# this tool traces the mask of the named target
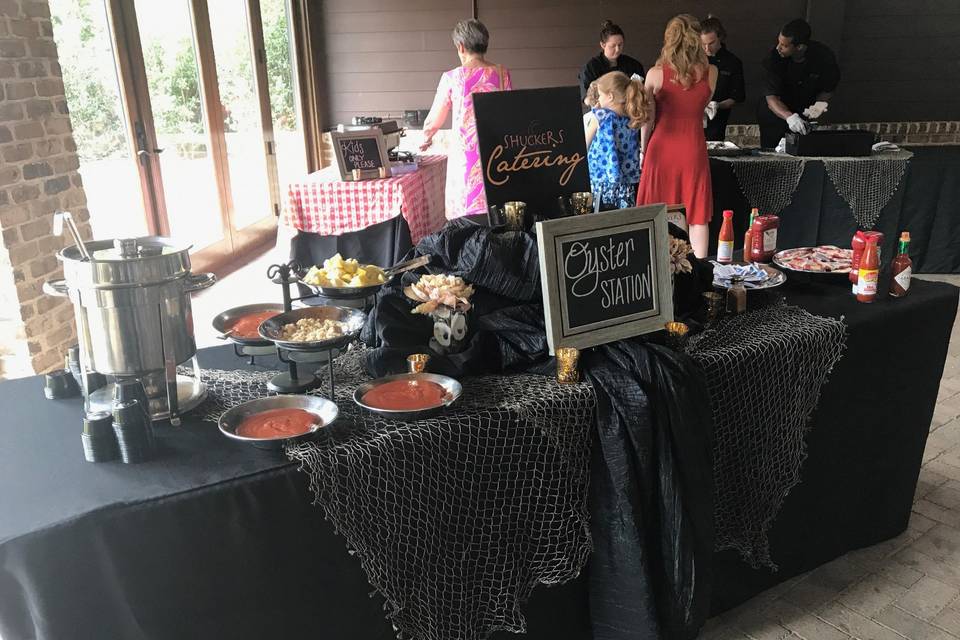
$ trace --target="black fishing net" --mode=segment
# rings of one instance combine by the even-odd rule
[[[716,550],[735,549],[754,567],[762,566],[777,569],[770,556],[768,532],[790,490],[798,483],[806,453],[805,439],[809,418],[816,407],[822,385],[841,356],[846,344],[845,324],[840,320],[815,316],[799,308],[780,304],[727,318],[691,339],[686,351],[705,371],[714,422],[713,474],[715,485],[714,510]]]
[[[591,550],[587,499],[590,436],[596,400],[589,384],[560,385],[551,377],[526,374],[473,377],[465,381],[463,397],[445,414],[414,422],[387,420],[359,408],[352,400],[355,388],[369,379],[363,368],[364,349],[354,349],[335,362],[336,402],[341,412],[337,423],[319,440],[287,448],[287,455],[302,465],[318,504],[360,562],[372,587],[384,597],[386,614],[401,636],[425,640],[480,639],[497,630],[526,631],[521,608],[536,584],[557,584],[579,575]],[[271,372],[203,371],[211,398],[199,411],[200,417],[215,419],[230,406],[270,394],[265,387]],[[325,395],[326,383],[312,394]]]

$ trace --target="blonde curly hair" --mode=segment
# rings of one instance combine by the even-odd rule
[[[700,23],[697,18],[689,14],[679,14],[670,20],[667,24],[664,35],[664,43],[656,66],[661,68],[668,65],[676,72],[675,80],[686,89],[696,82],[702,79],[707,72],[709,62],[700,40],[701,28]]]
[[[640,80],[628,78],[623,72],[616,71],[606,73],[596,81],[597,92],[608,93],[613,93],[615,100],[624,104],[625,113],[630,119],[628,126],[636,130],[650,118],[649,99]]]

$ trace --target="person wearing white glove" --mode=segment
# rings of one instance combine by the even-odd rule
[[[700,21],[701,28],[700,39],[703,48],[708,57],[708,62],[718,70],[717,84],[705,115],[704,126],[704,133],[707,141],[724,141],[727,123],[733,107],[745,101],[745,89],[743,65],[739,58],[726,48],[726,31],[718,18],[711,15]]]
[[[804,135],[808,133],[808,125],[799,114],[793,113],[786,120],[788,127],[792,132]]]
[[[840,70],[834,54],[826,45],[810,39],[811,33],[810,25],[803,20],[798,19],[790,22],[781,29],[776,46],[764,62],[764,94],[758,105],[757,117],[761,136],[761,148],[773,148],[788,130],[801,133],[809,130],[809,126],[803,119],[803,115],[814,120],[827,111],[828,103],[840,80]]]
[[[825,101],[818,101],[803,111],[803,116],[809,120],[818,120],[828,109],[828,103]]]

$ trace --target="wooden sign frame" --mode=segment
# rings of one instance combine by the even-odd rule
[[[670,271],[669,234],[667,226],[667,204],[655,204],[642,207],[610,211],[538,222],[536,226],[547,339],[551,355],[560,347],[585,348],[663,329],[665,323],[673,320],[673,295]],[[651,275],[653,308],[649,310],[610,318],[590,324],[571,327],[569,309],[572,301],[568,300],[563,260],[561,253],[564,243],[644,230],[648,230]]]
[[[333,156],[342,181],[355,181],[352,171],[347,170],[345,161],[343,157],[340,142],[345,140],[364,139],[376,138],[381,166],[385,171],[385,175],[381,175],[380,168],[368,170],[361,170],[359,180],[371,179],[391,176],[391,168],[383,134],[379,128],[371,127],[371,129],[355,131],[330,131]]]

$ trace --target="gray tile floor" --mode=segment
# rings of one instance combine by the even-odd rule
[[[709,621],[701,637],[707,640],[804,640],[960,640],[960,321],[954,328],[928,439],[909,528],[901,536],[872,547],[855,551],[761,594],[737,608]],[[960,276],[924,276],[960,286]]]
[[[960,640],[960,322],[954,329],[914,504],[914,511],[908,530],[895,539],[845,555],[809,573],[775,587],[731,611],[709,621],[701,638],[712,640],[780,640],[784,639],[825,640]],[[209,324],[213,316],[229,307],[281,299],[279,288],[265,279],[266,268],[274,261],[268,253],[194,298],[194,314],[197,337],[201,346],[220,344]],[[960,276],[926,277],[960,285]]]

